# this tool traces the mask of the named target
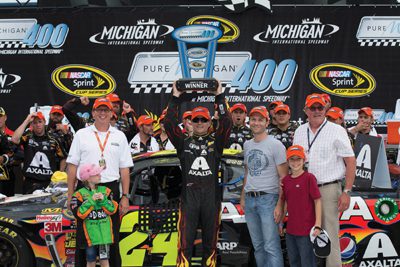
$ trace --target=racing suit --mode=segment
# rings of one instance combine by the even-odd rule
[[[215,106],[219,113],[219,120],[216,130],[203,136],[189,136],[184,134],[179,126],[178,118],[180,99],[173,96],[169,104],[164,124],[167,133],[170,140],[177,150],[177,154],[180,160],[183,179],[178,227],[178,253],[177,266],[185,267],[190,265],[194,243],[196,236],[198,226],[201,227],[203,251],[202,266],[216,266],[216,246],[220,221],[221,199],[221,191],[218,181],[218,172],[225,141],[228,139],[232,123],[231,117],[228,111],[224,95],[221,94],[215,97]]]
[[[229,139],[225,147],[227,148],[239,150],[243,150],[243,146],[245,141],[250,140],[253,136],[251,131],[250,128],[244,125],[239,125],[241,126],[233,126],[230,134]]]

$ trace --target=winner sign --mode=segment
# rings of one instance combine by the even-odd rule
[[[215,91],[218,87],[218,83],[216,79],[212,78],[218,39],[222,36],[222,31],[216,27],[208,25],[191,25],[187,26],[184,26],[177,29],[172,33],[173,38],[177,41],[181,69],[183,78],[178,80],[176,84],[177,89],[181,91],[191,90],[206,91]],[[192,78],[191,72],[192,70],[197,71],[204,71],[203,78]],[[196,45],[202,44],[204,46],[197,46],[189,48],[188,49],[187,44]]]

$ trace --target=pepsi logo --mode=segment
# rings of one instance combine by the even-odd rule
[[[352,258],[355,254],[357,246],[355,240],[352,238],[348,236],[342,236],[339,240],[340,243],[341,255],[342,260],[348,260]]]

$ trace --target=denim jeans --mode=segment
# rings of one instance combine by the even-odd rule
[[[314,254],[312,244],[309,236],[297,236],[289,234],[286,234],[286,244],[289,261],[291,267],[316,267],[316,258]]]
[[[245,201],[245,216],[255,253],[255,257],[258,267],[283,267],[283,259],[281,247],[279,231],[278,230],[278,226],[274,221],[274,210],[276,206],[278,198],[278,194],[267,194],[256,197],[252,197],[246,196]]]

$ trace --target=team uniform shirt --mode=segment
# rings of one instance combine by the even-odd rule
[[[279,180],[280,178],[276,167],[286,162],[286,150],[282,143],[271,136],[267,136],[263,141],[255,142],[253,138],[244,144],[244,162],[247,167],[247,180],[244,188],[245,192],[254,191],[262,191],[268,193],[279,194]]]
[[[171,150],[175,149],[175,148],[169,139],[167,138],[163,141],[161,140],[160,135],[157,135],[155,138],[159,146],[159,150]]]
[[[291,121],[289,124],[288,128],[285,130],[284,131],[277,127],[273,127],[268,130],[268,134],[272,136],[278,140],[282,142],[286,149],[291,146],[292,146],[293,142],[294,133],[295,131],[299,126],[297,123],[298,122]]]
[[[9,142],[5,133],[0,132],[0,158],[4,155],[6,155],[5,161],[1,164],[0,165],[0,181],[3,180],[9,180],[10,178],[9,173],[9,169],[8,165],[11,161],[11,158],[13,154],[9,145]],[[3,193],[1,189],[0,193]]]
[[[65,135],[63,131],[59,130],[56,129],[54,125],[54,127],[51,127],[47,126],[47,130],[49,134],[57,139],[57,140],[61,145],[64,154],[67,155],[71,145],[73,138],[73,134],[68,125],[63,125],[63,127],[67,127],[68,129],[67,133]]]
[[[81,129],[75,134],[67,160],[68,163],[78,166],[87,163],[99,165],[99,161],[101,160],[101,151],[99,143],[97,140],[95,133],[99,135],[100,143],[103,145],[108,133],[110,133],[105,147],[103,156],[106,163],[106,167],[101,174],[101,183],[106,183],[115,181],[119,181],[120,175],[120,168],[128,168],[133,166],[133,163],[126,137],[122,132],[115,128],[110,126],[107,132],[99,132],[94,125],[92,125],[85,128]],[[79,178],[79,169],[78,171],[78,180]]]
[[[140,137],[139,133],[137,134],[136,134],[130,142],[129,145],[132,156],[133,155],[140,153],[152,152],[156,152],[160,150],[159,146],[156,139],[154,137],[150,137],[147,141],[146,144],[144,144],[140,141]]]
[[[110,189],[104,186],[98,186],[96,190],[91,190],[90,188],[84,187],[74,193],[71,200],[71,209],[74,215],[77,219],[77,243],[78,247],[88,247],[98,245],[105,245],[114,243],[114,238],[112,230],[112,221],[110,216],[116,212],[118,208],[118,204],[113,199],[112,193]],[[103,200],[93,200],[92,198],[95,193],[103,193]]]
[[[21,136],[20,143],[24,149],[24,156],[23,173],[25,177],[41,181],[49,181],[53,173],[58,170],[57,163],[61,160],[65,158],[62,147],[57,140],[46,132],[43,136],[37,136],[30,131],[29,131]]]
[[[251,131],[249,127],[245,126],[241,125],[243,126],[234,126],[232,127],[230,135],[225,147],[227,148],[239,150],[243,150],[243,146],[245,142],[245,141],[250,140],[253,136]]]
[[[287,203],[288,218],[286,232],[289,234],[299,236],[308,236],[312,227],[315,225],[315,207],[314,200],[318,199],[321,197],[316,180],[314,175],[305,171],[303,174],[295,178],[290,175],[285,176],[281,183],[283,184],[282,191],[282,197]]]
[[[301,125],[295,132],[293,144],[302,146],[305,150],[306,154],[306,159],[309,163],[308,168],[309,172],[316,176],[318,184],[330,182],[344,178],[346,169],[343,157],[353,157],[354,153],[349,140],[346,130],[341,126],[325,120],[314,134],[307,123]],[[310,149],[308,146],[313,142]]]

